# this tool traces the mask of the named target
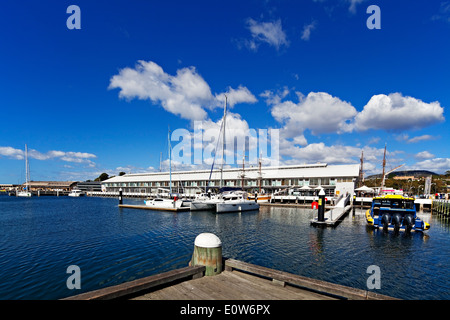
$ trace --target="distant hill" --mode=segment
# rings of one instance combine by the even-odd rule
[[[388,176],[389,178],[397,176],[413,176],[417,178],[420,177],[424,177],[432,175],[439,175],[435,173],[430,171],[424,170],[405,170],[403,171],[395,171],[389,174]],[[376,179],[376,178],[380,179],[382,175],[381,172],[380,174],[372,175],[365,178],[366,179]]]

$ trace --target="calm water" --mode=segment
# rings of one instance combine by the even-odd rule
[[[54,197],[36,197],[29,199],[0,196],[0,299],[57,299],[186,266],[191,258],[195,237],[201,232],[212,232],[222,240],[224,256],[275,269],[358,288],[366,289],[367,266],[378,265],[381,269],[381,289],[376,292],[406,299],[450,299],[450,226],[448,222],[428,213],[421,215],[424,220],[431,223],[431,228],[426,234],[414,233],[408,236],[388,234],[368,229],[362,211],[357,210],[355,215],[349,215],[335,228],[320,229],[310,226],[309,221],[315,213],[308,209],[276,208],[261,208],[260,212],[238,214],[234,213],[218,215],[210,212],[193,212],[173,213],[117,208],[117,199]],[[66,286],[67,275],[66,270],[69,265],[78,265],[81,270],[81,290],[69,290]],[[143,203],[133,200],[125,199],[125,203]]]

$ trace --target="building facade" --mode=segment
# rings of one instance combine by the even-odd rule
[[[29,185],[31,191],[71,191],[76,184],[78,182],[74,181],[31,181],[30,180]],[[20,187],[24,188],[27,187],[25,183]]]
[[[322,163],[317,164],[270,167],[254,167],[242,169],[243,168],[224,169],[222,173],[218,170],[178,171],[171,174],[167,172],[158,172],[135,174],[129,174],[121,176],[117,176],[102,182],[102,192],[118,192],[120,188],[124,192],[157,194],[167,192],[172,184],[172,192],[193,195],[204,192],[207,187],[213,188],[228,187],[240,188],[250,193],[272,193],[286,188],[307,186],[312,189],[319,186],[325,189],[326,194],[330,196],[354,192],[355,183],[359,175],[359,164],[351,165],[330,165]]]

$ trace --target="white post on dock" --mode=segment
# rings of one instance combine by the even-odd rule
[[[211,276],[219,274],[222,272],[222,244],[220,239],[215,235],[211,233],[200,233],[196,238],[194,244],[194,252],[191,261],[188,265],[197,266],[206,266],[205,276]]]

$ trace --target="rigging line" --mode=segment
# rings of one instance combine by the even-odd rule
[[[218,137],[215,150],[214,149],[214,154],[213,163],[210,172],[209,178],[207,183],[207,187],[209,187],[209,185],[211,178],[214,166],[217,153],[217,151],[218,145],[220,141],[220,137],[222,130],[224,122],[223,120],[220,128]]]

